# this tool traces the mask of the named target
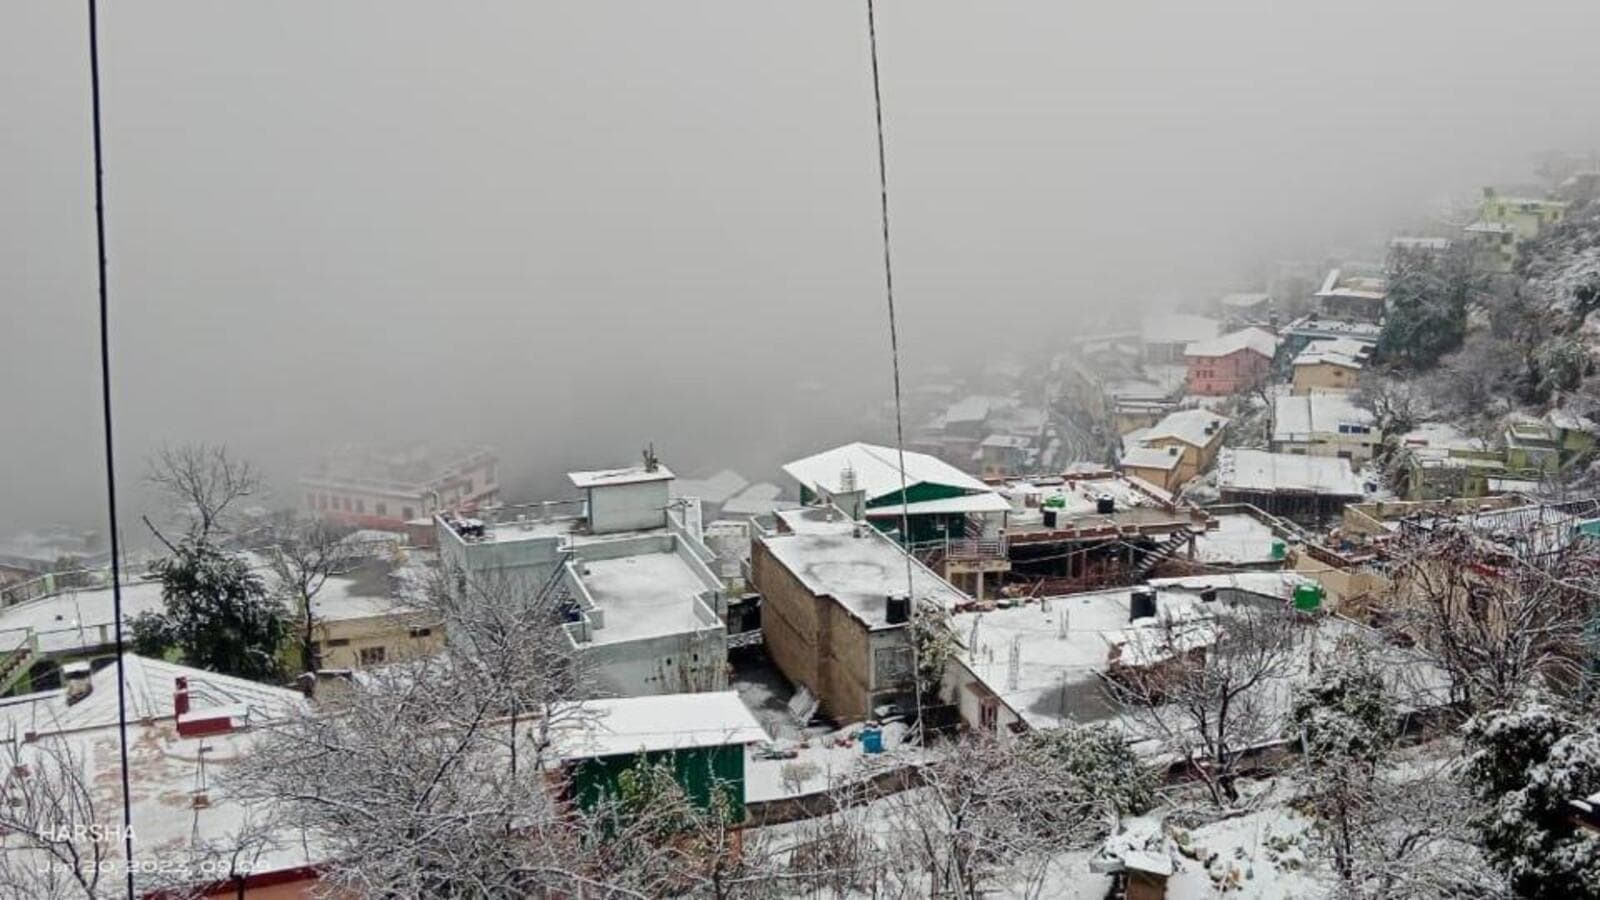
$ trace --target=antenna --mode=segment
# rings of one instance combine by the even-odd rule
[[[653,442],[650,442],[643,451],[643,457],[644,471],[653,473],[659,469],[659,461],[655,453],[653,446]]]

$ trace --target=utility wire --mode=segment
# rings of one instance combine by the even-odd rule
[[[874,4],[873,0],[866,0],[867,19],[877,143],[884,276],[893,377],[896,441],[900,487],[900,528],[906,567],[906,586],[911,624],[915,625],[919,606],[915,592],[910,541],[907,487],[903,428],[902,399],[897,326],[892,267],[883,111]],[[922,722],[923,704],[919,656],[913,627],[912,651],[915,692],[919,728]]]
[[[116,500],[108,313],[108,290],[104,188],[97,0],[87,0],[94,165],[95,216],[96,222],[100,359],[107,501],[109,525],[118,706],[118,732],[120,756],[126,891],[129,900],[135,898],[132,816],[127,729],[127,709],[121,581],[121,558]]]

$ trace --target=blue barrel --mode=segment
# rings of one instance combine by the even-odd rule
[[[883,742],[881,729],[877,727],[869,727],[863,729],[861,733],[861,740],[864,753],[871,754],[883,753]]]

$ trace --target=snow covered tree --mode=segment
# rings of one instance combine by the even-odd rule
[[[131,620],[135,649],[142,654],[160,656],[175,648],[186,664],[211,671],[258,680],[276,680],[282,672],[278,655],[289,632],[282,608],[243,558],[208,542],[185,539],[174,548],[174,555],[158,562],[155,568],[162,583],[163,611],[145,613]]]
[[[275,529],[273,544],[267,554],[276,582],[275,586],[293,615],[302,671],[315,671],[319,666],[315,636],[316,620],[313,607],[316,597],[331,576],[348,571],[357,561],[348,540],[350,529],[323,519],[303,519],[291,517]]]
[[[1290,718],[1298,730],[1304,755],[1309,804],[1326,845],[1331,849],[1335,870],[1347,882],[1352,880],[1363,826],[1377,800],[1377,769],[1391,751],[1395,736],[1396,708],[1382,677],[1363,644],[1354,640],[1345,642],[1317,671],[1310,682],[1296,691]]]
[[[1295,650],[1296,624],[1290,613],[1280,609],[1259,609],[1242,604],[1211,619],[1162,616],[1149,639],[1154,655],[1165,656],[1158,664],[1131,670],[1112,680],[1108,688],[1115,699],[1127,707],[1132,718],[1152,736],[1164,742],[1167,751],[1188,764],[1218,806],[1229,806],[1239,798],[1234,786],[1244,750],[1282,737],[1284,712],[1272,696],[1272,683],[1288,675]]]
[[[1442,255],[1398,253],[1392,261],[1384,323],[1379,338],[1379,353],[1389,360],[1414,367],[1430,367],[1443,355],[1460,346],[1466,334],[1468,308],[1483,288],[1483,278],[1474,271],[1468,254],[1460,252]]]
[[[149,462],[145,480],[165,501],[171,514],[184,524],[184,534],[190,541],[199,543],[211,540],[214,534],[228,530],[231,517],[242,499],[258,492],[261,486],[260,475],[251,463],[233,456],[225,446],[199,443],[163,447]],[[151,530],[171,549],[176,544],[151,526]]]
[[[124,882],[109,867],[113,859],[120,859],[119,835],[105,827],[102,817],[108,810],[97,809],[95,785],[85,780],[84,760],[58,735],[30,743],[8,741],[3,752],[4,775],[0,777],[0,830],[5,836],[0,848],[0,896],[39,898],[81,898],[93,900],[122,892]]]
[[[1519,896],[1548,900],[1600,897],[1600,835],[1572,824],[1570,803],[1600,792],[1600,732],[1541,701],[1525,700],[1510,708],[1482,715],[1470,721],[1465,733],[1475,750],[1469,762],[1468,777],[1486,808],[1473,819],[1489,858],[1503,872]]]

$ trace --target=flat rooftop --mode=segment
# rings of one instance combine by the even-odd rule
[[[569,480],[580,489],[626,484],[671,480],[676,476],[665,466],[657,464],[651,468],[641,464],[635,466],[567,473]]]
[[[762,539],[774,558],[791,571],[813,594],[830,596],[870,628],[886,627],[886,597],[907,593],[907,556],[898,546],[866,524],[859,529],[846,517],[840,516],[836,522],[810,521],[805,532],[769,535]],[[950,609],[971,599],[919,563],[912,561],[912,584],[915,597]]]
[[[1274,562],[1277,558],[1272,555],[1273,544],[1281,540],[1267,523],[1248,513],[1213,513],[1212,517],[1217,527],[1195,537],[1196,559],[1202,562],[1246,565]]]
[[[708,626],[695,612],[696,597],[710,589],[677,553],[668,551],[636,554],[608,559],[585,560],[580,580],[603,615],[603,627],[591,629],[591,642],[595,644],[616,643],[704,629]]]

